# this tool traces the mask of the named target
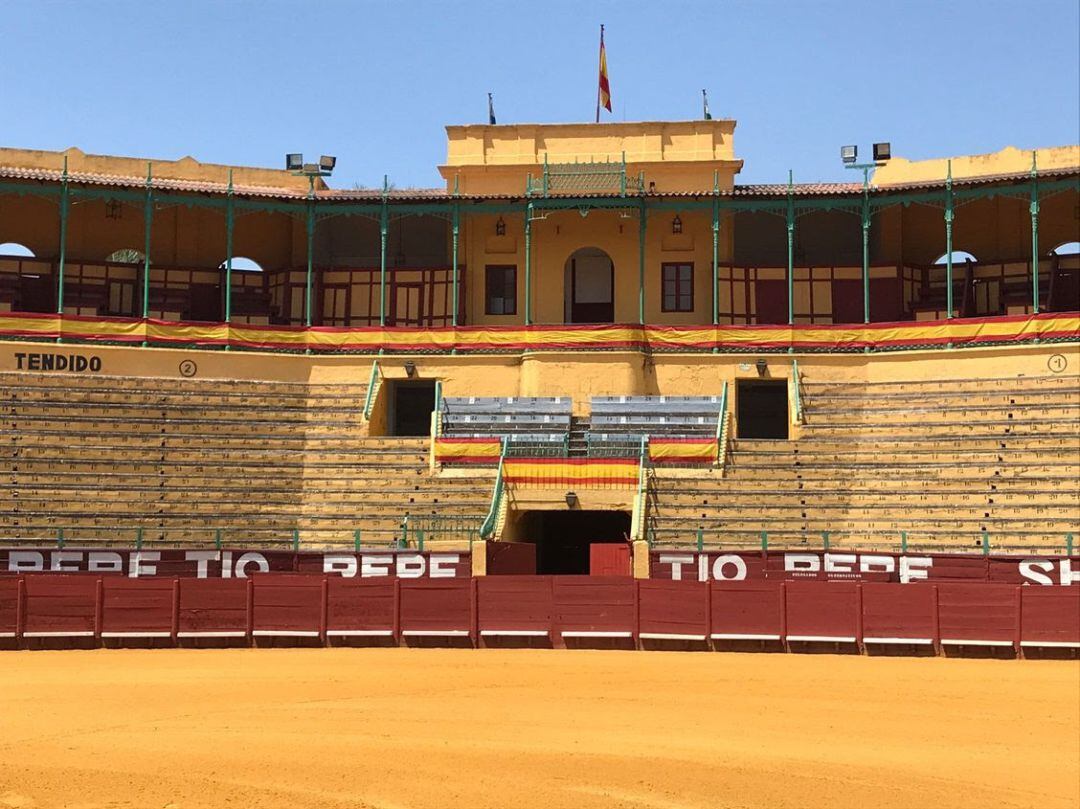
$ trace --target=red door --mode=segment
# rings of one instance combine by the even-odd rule
[[[631,576],[631,560],[630,545],[625,543],[592,543],[590,547],[590,576]]]

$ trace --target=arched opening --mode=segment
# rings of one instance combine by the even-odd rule
[[[27,247],[19,243],[11,242],[0,243],[0,256],[4,256],[26,258],[32,258],[36,255]]]
[[[957,265],[964,264],[965,262],[978,263],[978,259],[972,254],[968,252],[958,250],[952,252],[952,264]],[[934,261],[934,265],[938,265],[942,266],[946,265],[950,254],[945,253]]]
[[[1051,311],[1080,311],[1080,241],[1070,241],[1062,244],[1050,251],[1049,279],[1046,297],[1046,310]]]
[[[251,258],[240,256],[236,256],[232,258],[231,264],[233,272],[263,272],[263,267],[257,262]],[[225,270],[228,263],[228,259],[219,265],[220,269]]]
[[[115,251],[107,255],[105,261],[109,263],[140,264],[145,261],[145,254],[138,250],[133,248],[124,248]]]
[[[599,248],[587,247],[576,250],[567,260],[564,269],[564,315],[566,323],[594,324],[614,322],[614,264],[609,255]]]

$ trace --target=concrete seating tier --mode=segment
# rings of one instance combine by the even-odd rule
[[[352,545],[359,529],[363,542],[384,546],[401,538],[403,519],[421,517],[478,525],[489,505],[493,472],[481,470],[468,478],[438,478],[428,472],[428,440],[366,436],[367,425],[362,416],[367,385],[312,385],[284,382],[246,382],[5,373],[0,398],[0,542],[65,542],[130,544],[136,536],[146,544],[287,543],[297,536],[306,547]]]
[[[1080,545],[1080,380],[1075,377],[1027,377],[874,383],[812,382],[804,372],[801,386],[804,421],[797,441],[734,440],[723,476],[712,471],[693,475],[654,470],[650,480],[647,531],[660,544],[692,544],[700,532],[706,543],[757,546],[764,531],[773,546],[822,547],[825,532],[835,544],[898,550],[903,532],[909,547],[972,549],[987,541],[992,549],[1063,549],[1070,533]]]

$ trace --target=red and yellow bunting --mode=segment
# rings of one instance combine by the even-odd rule
[[[58,337],[75,341],[148,342],[157,345],[233,346],[242,348],[364,352],[493,352],[572,349],[576,350],[737,351],[792,349],[799,351],[830,351],[988,345],[1051,339],[1080,340],[1080,312],[959,319],[948,321],[882,323],[861,325],[666,326],[646,325],[419,328],[358,328],[259,326],[26,313],[0,313],[0,336],[54,340]]]
[[[671,463],[705,465],[709,465],[717,461],[718,451],[716,439],[703,438],[653,438],[649,439],[648,448],[650,461],[657,464]]]
[[[638,485],[639,467],[637,459],[565,458],[536,458],[532,459],[507,459],[503,466],[504,481],[517,486],[539,488],[574,487],[583,488],[614,489],[633,488]]]
[[[501,442],[499,438],[441,438],[435,438],[434,447],[434,455],[436,464],[455,463],[468,463],[497,465],[501,454]]]

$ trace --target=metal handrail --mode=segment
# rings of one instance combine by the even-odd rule
[[[370,420],[371,414],[374,404],[377,384],[377,380],[381,378],[381,372],[377,360],[373,360],[372,366],[368,384],[363,414],[365,420]]]
[[[794,402],[794,408],[795,424],[803,424],[803,412],[800,387],[800,376],[797,358],[792,364],[792,382],[794,390],[793,398]]]
[[[729,384],[726,380],[723,385],[719,412],[718,417],[716,434],[717,450],[717,466],[721,469],[725,467],[727,452],[727,445],[729,417],[728,410],[728,398]]]
[[[643,539],[646,532],[647,516],[647,486],[648,436],[641,436],[638,456],[639,474],[637,490],[634,502],[634,508],[632,530],[632,539],[636,541]]]
[[[496,527],[499,512],[504,494],[504,466],[508,443],[505,437],[501,440],[501,451],[489,510],[479,529],[480,537],[486,540],[493,534]]]

